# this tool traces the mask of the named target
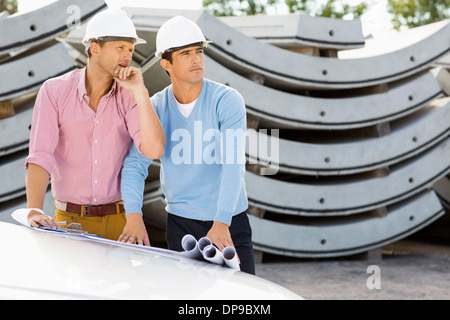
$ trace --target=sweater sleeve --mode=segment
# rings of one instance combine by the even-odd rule
[[[129,151],[124,160],[121,175],[121,191],[125,209],[126,215],[133,213],[138,213],[142,214],[143,194],[145,185],[145,181],[148,175],[148,168],[152,161],[153,160],[148,159],[138,151],[134,143],[132,143]]]
[[[245,185],[244,181],[245,177],[245,152],[246,130],[246,117],[245,104],[241,95],[237,91],[233,90],[220,100],[218,107],[218,111],[220,124],[220,130],[223,141],[221,150],[222,162],[222,174],[220,184],[219,195],[216,214],[214,220],[230,225],[238,203],[239,197]]]

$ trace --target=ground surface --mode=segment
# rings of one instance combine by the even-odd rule
[[[382,248],[381,258],[371,260],[365,259],[343,258],[330,260],[302,260],[273,258],[264,260],[256,266],[257,276],[264,278],[288,288],[306,299],[321,300],[349,299],[356,300],[409,300],[413,299],[426,300],[450,300],[450,242],[432,242],[428,240],[406,239]],[[375,266],[368,270],[368,266]]]

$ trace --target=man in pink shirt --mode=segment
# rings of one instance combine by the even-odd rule
[[[129,66],[135,44],[146,43],[137,36],[133,23],[123,10],[108,9],[94,16],[89,23],[83,41],[89,58],[87,67],[73,71],[59,77],[48,80],[43,84],[36,99],[30,137],[29,155],[26,161],[27,173],[27,208],[42,209],[49,178],[56,209],[55,219],[32,209],[28,216],[28,223],[35,228],[39,226],[58,228],[57,220],[64,226],[73,222],[81,223],[83,230],[117,241],[126,225],[135,225],[143,217],[139,214],[125,216],[120,191],[120,173],[123,161],[132,143],[149,159],[158,159],[164,154],[165,136],[158,118],[152,106],[140,70]],[[135,236],[129,233],[128,241],[133,243]],[[142,241],[149,245],[148,236]],[[137,231],[146,235],[146,230]]]

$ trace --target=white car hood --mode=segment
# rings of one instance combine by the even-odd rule
[[[80,237],[69,237],[53,233],[40,232],[29,227],[0,222],[0,299],[155,299],[200,299],[204,300],[219,299],[249,299],[253,300],[302,299],[300,296],[278,285],[255,276],[228,268],[156,250],[152,251],[97,242]]]

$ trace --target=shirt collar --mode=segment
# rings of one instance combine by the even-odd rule
[[[82,101],[85,95],[87,95],[86,85],[86,81],[85,81],[87,66],[81,70],[79,79],[78,80],[78,95],[80,102]],[[110,89],[106,96],[109,96],[115,93],[117,88],[117,82],[114,80]]]
[[[88,67],[85,67],[81,70],[80,75],[78,81],[78,94],[80,102],[82,101],[85,95],[87,95],[86,87],[85,83],[86,69]]]

